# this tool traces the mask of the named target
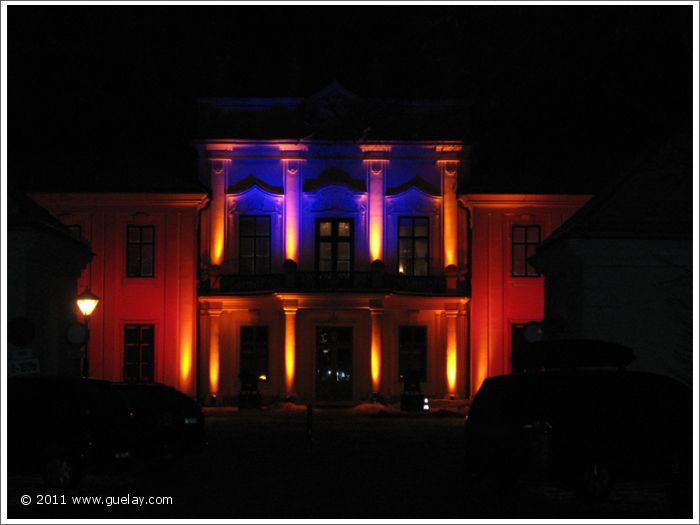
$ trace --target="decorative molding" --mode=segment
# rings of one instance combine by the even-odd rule
[[[220,175],[223,173],[224,169],[224,160],[220,159],[210,159],[212,172],[216,175]]]
[[[458,169],[459,163],[458,161],[444,161],[444,170],[446,175],[452,176],[456,175]]]
[[[263,181],[255,176],[251,174],[246,177],[238,181],[227,189],[227,193],[232,194],[239,194],[244,192],[254,186],[256,186],[268,193],[278,195],[283,195],[284,191],[282,187],[274,186]]]
[[[369,167],[370,175],[375,176],[380,176],[383,174],[384,170],[385,161],[377,160],[370,160],[369,163]]]
[[[312,212],[339,211],[349,213],[365,213],[366,207],[360,200],[360,196],[354,193],[344,186],[334,185],[322,188],[313,194],[306,194],[305,198],[311,202],[307,209]]]
[[[386,196],[387,203],[386,208],[388,214],[408,213],[413,214],[417,212],[426,214],[439,215],[440,211],[440,197],[429,195],[413,186],[399,195]]]
[[[444,145],[438,145],[435,147],[435,151],[438,152],[458,152],[463,150],[463,146],[462,145],[452,144],[448,144]]]
[[[361,151],[364,153],[371,152],[390,152],[392,148],[391,145],[373,144],[363,144],[359,146]]]
[[[234,197],[229,196],[228,215],[235,213],[242,214],[248,214],[253,212],[282,214],[282,196],[269,193],[257,186],[252,187]]]

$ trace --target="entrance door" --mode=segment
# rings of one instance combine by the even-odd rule
[[[328,400],[347,401],[352,400],[352,327],[321,327],[316,329],[317,341],[317,363],[316,394],[318,400]]]

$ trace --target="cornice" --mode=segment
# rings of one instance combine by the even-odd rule
[[[55,207],[78,209],[91,209],[96,207],[105,208],[131,208],[147,206],[165,208],[191,208],[200,209],[208,203],[208,196],[204,193],[110,193],[82,192],[36,192],[28,194],[34,199],[44,205]]]

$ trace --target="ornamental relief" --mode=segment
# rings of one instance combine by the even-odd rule
[[[426,194],[413,187],[400,194],[386,197],[386,210],[388,214],[401,214],[405,213],[410,214],[417,213],[439,215],[440,211],[440,197],[434,197]]]
[[[315,212],[331,212],[360,213],[364,214],[366,210],[366,205],[360,201],[364,195],[354,193],[343,186],[327,186],[311,194],[308,193],[304,194],[304,199],[307,203],[308,207],[304,206],[308,211]]]
[[[282,202],[283,198],[280,196],[273,196],[255,187],[243,193],[232,197],[228,197],[229,202],[227,211],[229,215],[236,213],[240,214],[263,213],[273,213],[281,215],[283,209]]]

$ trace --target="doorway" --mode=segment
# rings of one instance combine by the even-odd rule
[[[352,327],[320,326],[316,330],[317,363],[316,384],[316,396],[318,400],[331,401],[352,401]]]

